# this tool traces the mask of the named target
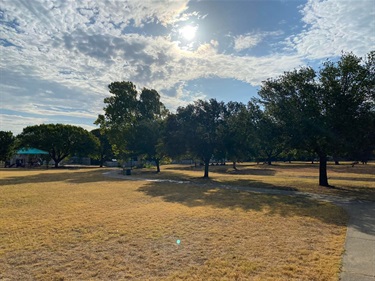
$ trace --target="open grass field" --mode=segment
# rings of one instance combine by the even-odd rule
[[[113,179],[103,176],[104,169],[18,170],[2,169],[0,173],[0,280],[338,280],[345,237],[347,217],[343,210],[331,204],[283,196],[261,195],[215,188],[214,181],[225,181],[225,176],[218,171],[211,183],[206,186],[194,183],[184,184]],[[170,170],[163,170],[166,175],[184,171],[169,166]],[[266,177],[259,168],[259,175],[252,176]],[[188,171],[186,177],[197,171]],[[230,174],[227,180],[232,181]],[[259,179],[253,181],[262,183]]]
[[[168,165],[162,166],[160,174],[156,174],[151,170],[134,170],[133,174],[149,178],[161,178],[180,179],[208,185],[223,184],[227,185],[242,186],[302,191],[314,193],[356,197],[357,198],[375,201],[375,163],[370,163],[366,165],[355,165],[354,167],[348,162],[337,165],[330,163],[327,168],[329,181],[333,188],[320,187],[318,184],[319,163],[315,164],[296,162],[294,163],[276,163],[270,166],[266,165],[257,165],[254,163],[244,163],[236,165],[238,169],[236,172],[229,163],[225,166],[210,166],[210,180],[202,179],[203,173],[203,167],[197,167],[186,165]]]

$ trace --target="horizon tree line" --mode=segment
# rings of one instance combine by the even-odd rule
[[[246,104],[235,102],[222,103],[215,99],[199,100],[177,109],[176,113],[169,112],[160,100],[160,96],[156,90],[144,88],[139,92],[131,81],[113,82],[108,86],[110,95],[104,99],[104,114],[99,114],[95,124],[101,127],[88,135],[74,126],[57,124],[32,126],[26,127],[20,135],[15,138],[7,132],[0,132],[1,148],[6,147],[7,142],[12,143],[17,139],[18,146],[48,146],[50,155],[57,163],[69,155],[89,152],[99,158],[102,166],[104,158],[115,155],[122,160],[136,156],[155,162],[158,173],[163,159],[187,157],[201,161],[204,165],[204,177],[209,178],[209,166],[212,159],[223,159],[233,162],[233,168],[237,170],[236,163],[250,159],[261,160],[270,165],[275,157],[282,156],[286,159],[306,155],[317,155],[319,162],[319,185],[328,187],[327,166],[328,156],[332,156],[337,163],[340,157],[365,162],[373,155],[375,148],[375,51],[371,51],[364,60],[351,53],[343,54],[337,62],[327,60],[317,71],[310,67],[303,67],[263,81],[258,94],[260,98],[254,98]],[[47,135],[51,138],[38,143],[38,134]],[[3,149],[0,154],[2,160],[10,155]],[[66,134],[59,137],[58,128]],[[92,145],[81,146],[81,140]],[[49,134],[48,130],[55,130],[56,134]],[[52,135],[57,138],[51,143]],[[48,131],[42,133],[42,128]],[[58,158],[57,151],[61,154]]]

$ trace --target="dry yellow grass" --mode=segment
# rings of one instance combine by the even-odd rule
[[[220,189],[192,184],[179,184],[111,179],[104,177],[102,169],[31,171],[2,169],[0,173],[0,280],[253,280],[337,280],[345,236],[346,214],[339,208],[330,204],[295,198],[253,194]],[[181,245],[175,243],[179,238]]]
[[[208,184],[218,184],[216,183],[231,185],[282,189],[346,196],[350,196],[375,201],[375,163],[371,163],[366,165],[357,165],[353,167],[348,163],[344,163],[340,165],[328,165],[328,174],[329,182],[334,188],[319,187],[318,180],[319,164],[293,163],[277,163],[270,166],[244,163],[238,165],[238,171],[235,171],[230,165],[224,166],[210,166],[210,180],[202,179],[203,173],[203,168],[184,165],[170,165],[162,166],[162,172],[156,176],[151,170],[145,171],[145,169],[133,171],[140,176],[151,178],[166,178],[181,179]]]

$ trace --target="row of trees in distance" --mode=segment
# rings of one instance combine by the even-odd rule
[[[197,101],[184,107],[179,107],[174,115],[167,111],[161,101],[158,93],[154,90],[144,89],[139,94],[132,82],[115,82],[109,85],[110,96],[104,99],[104,114],[99,116],[96,122],[119,153],[127,156],[143,154],[156,162],[158,171],[160,161],[164,156],[175,157],[187,156],[200,159],[205,165],[204,177],[208,177],[210,159],[226,159],[235,162],[253,157],[266,159],[269,164],[271,159],[283,152],[302,151],[319,155],[319,185],[328,187],[327,166],[327,157],[330,155],[336,158],[341,157],[366,161],[375,150],[375,50],[363,60],[351,53],[345,54],[336,62],[328,61],[324,62],[318,72],[310,67],[305,67],[285,73],[279,77],[264,81],[259,92],[259,99],[250,101],[247,105],[235,102],[225,104],[214,99]]]
[[[254,99],[245,104],[235,102],[223,103],[214,99],[197,101],[184,107],[179,107],[175,113],[169,112],[160,100],[160,96],[156,90],[144,88],[139,92],[132,82],[114,82],[109,85],[110,96],[104,99],[104,114],[100,114],[95,123],[101,127],[90,133],[79,127],[57,124],[31,126],[24,129],[17,139],[18,145],[35,147],[49,151],[51,158],[57,163],[69,155],[91,154],[101,159],[115,155],[121,160],[136,156],[155,161],[159,173],[160,163],[165,158],[186,158],[197,159],[204,164],[204,177],[209,177],[209,164],[212,159],[225,159],[232,162],[235,170],[236,162],[254,159],[265,161],[269,164],[276,157],[282,155],[286,157],[306,155],[317,155],[319,162],[319,185],[329,187],[327,173],[327,157],[367,161],[375,150],[375,50],[363,60],[351,53],[345,54],[336,62],[328,61],[324,62],[318,72],[310,67],[304,67],[264,81],[260,89],[258,99]]]
[[[52,158],[57,168],[61,161],[70,156],[91,156],[95,158],[99,158],[101,153],[102,141],[97,138],[99,135],[98,130],[90,132],[78,126],[59,124],[42,124],[40,125],[29,126],[23,129],[23,132],[15,137],[11,132],[0,131],[0,141],[1,145],[0,152],[0,160],[7,161],[14,155],[15,151],[21,148],[33,147],[49,152],[48,156],[44,160],[49,162]]]

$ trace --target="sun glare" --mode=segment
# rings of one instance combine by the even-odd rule
[[[193,26],[187,25],[189,26],[185,26],[179,30],[179,33],[187,40],[192,40],[195,36],[197,29],[198,28]]]

